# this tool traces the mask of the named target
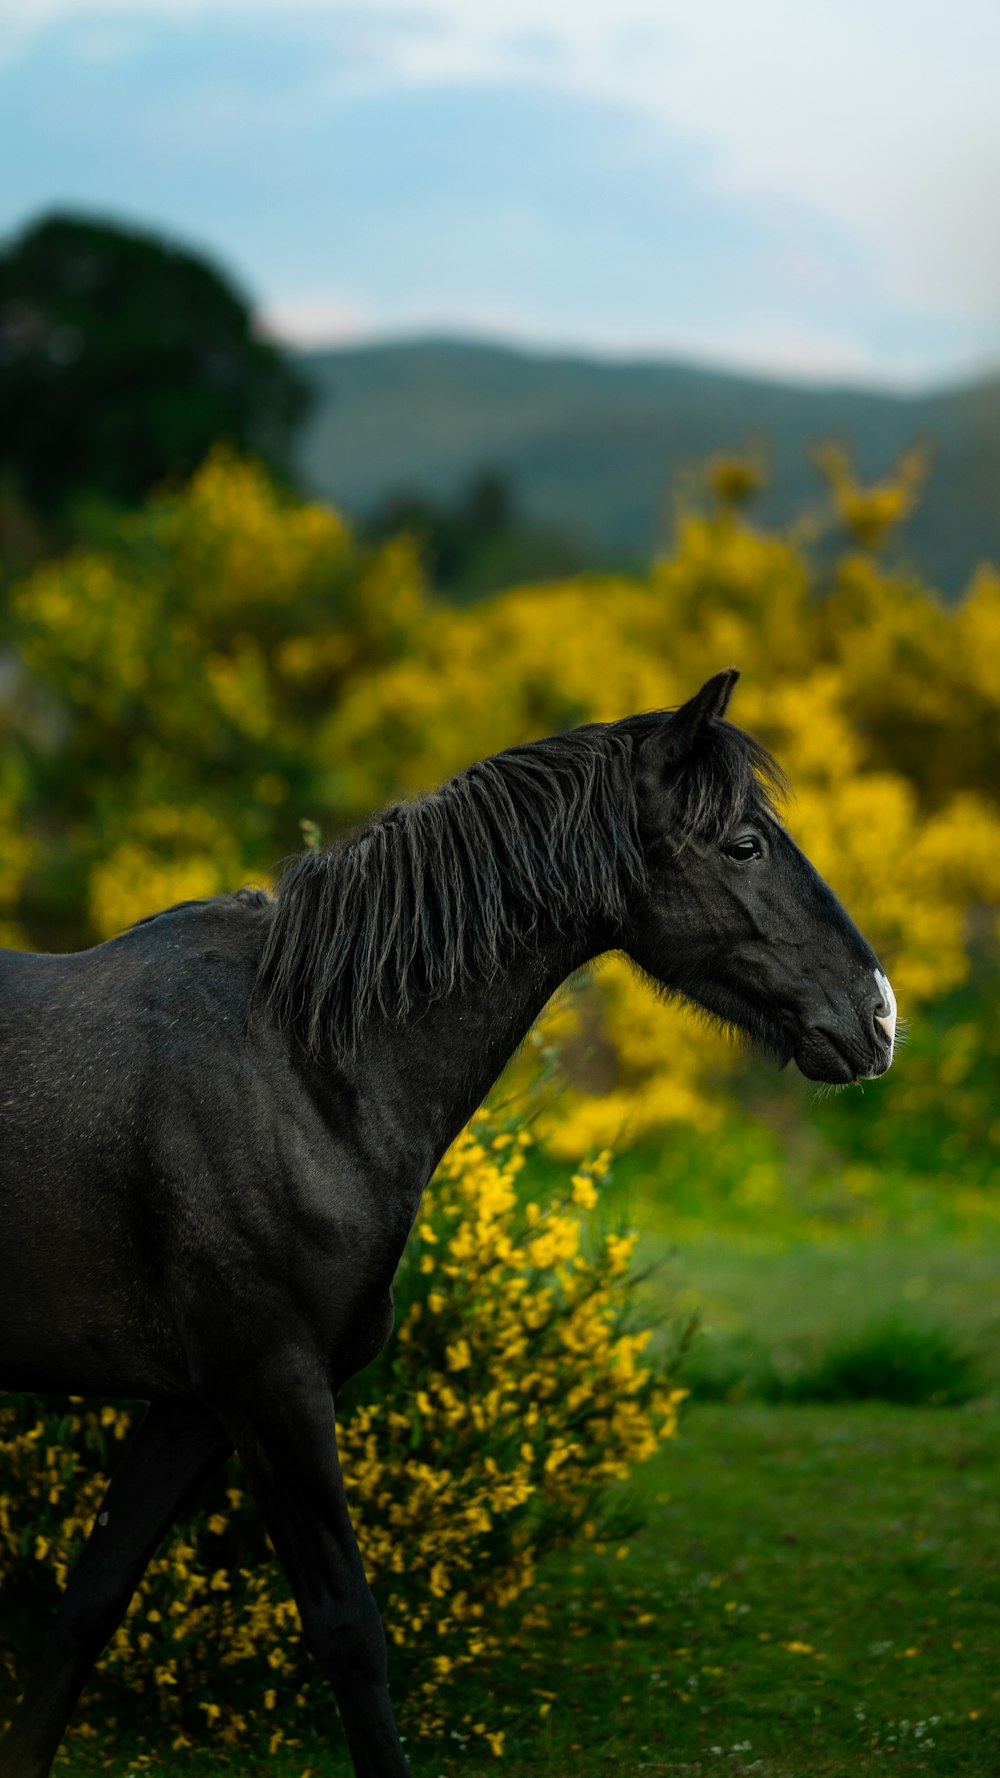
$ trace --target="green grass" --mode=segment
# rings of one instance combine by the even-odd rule
[[[418,1774],[473,1774],[760,1773],[765,1778],[831,1778],[880,1772],[995,1775],[1000,1697],[999,1408],[980,1404],[954,1410],[695,1404],[678,1444],[647,1468],[640,1487],[650,1518],[623,1561],[615,1551],[552,1562],[537,1593],[546,1620],[513,1640],[504,1670],[468,1686],[452,1707],[456,1726],[467,1710],[506,1727],[508,1746],[502,1765],[455,1742],[413,1751]],[[277,1762],[239,1758],[232,1765],[243,1772],[346,1774],[343,1757],[314,1748]],[[215,1773],[219,1761],[206,1753],[154,1764],[158,1772]],[[60,1770],[83,1770],[76,1754]]]
[[[813,1242],[797,1241],[782,1249],[762,1248],[738,1236],[690,1242],[679,1251],[650,1236],[641,1249],[653,1272],[650,1288],[665,1296],[672,1283],[679,1314],[694,1318],[698,1328],[685,1363],[685,1382],[701,1400],[877,1398],[933,1405],[1000,1393],[1000,1266],[994,1237],[986,1245],[940,1238],[840,1237]]]
[[[637,1770],[642,1763],[675,1771],[759,1771],[783,1777],[883,1771],[892,1739],[908,1743],[906,1771],[995,1773],[1000,1635],[1000,1555],[997,1548],[1000,1415],[995,1408],[953,1411],[766,1407],[697,1406],[688,1417],[683,1440],[645,1478],[656,1510],[624,1563],[588,1559],[551,1576],[552,1629],[534,1635],[524,1658],[537,1683],[559,1695],[537,1738],[549,1741],[551,1771]]]
[[[528,1632],[511,1618],[507,1657],[497,1668],[468,1677],[448,1707],[455,1733],[441,1746],[410,1744],[418,1778],[596,1778],[605,1774],[689,1774],[691,1778],[861,1778],[894,1772],[952,1778],[995,1778],[1000,1769],[1000,1240],[991,1204],[977,1236],[972,1205],[956,1229],[954,1205],[942,1194],[934,1203],[899,1200],[889,1219],[817,1213],[718,1201],[699,1229],[693,1215],[677,1242],[661,1201],[634,1204],[651,1291],[678,1323],[695,1314],[701,1323],[686,1362],[693,1391],[679,1438],[637,1476],[631,1493],[646,1519],[626,1554],[568,1552],[550,1560],[535,1591],[536,1620]],[[754,1399],[754,1388],[720,1391],[736,1399],[706,1400],[711,1373],[823,1377],[860,1352],[916,1376],[919,1395],[976,1393],[961,1405],[905,1405],[896,1401]],[[335,1722],[322,1742],[280,1755],[155,1754],[145,1769],[172,1778],[219,1772],[345,1778],[349,1769]],[[128,1749],[71,1741],[57,1769],[76,1778],[102,1769],[129,1770]],[[461,1739],[466,1718],[506,1730],[502,1762]],[[641,1197],[635,1168],[628,1189]],[[153,1729],[147,1747],[164,1747]]]
[[[760,1340],[718,1337],[696,1341],[685,1369],[685,1379],[694,1399],[733,1401],[757,1400],[776,1403],[875,1401],[913,1406],[956,1406],[975,1398],[982,1391],[981,1368],[976,1355],[947,1328],[898,1316],[869,1321],[860,1328],[835,1336],[825,1348],[773,1347]]]
[[[687,1365],[693,1383],[720,1344],[766,1352],[771,1365],[829,1382],[863,1351],[878,1361],[904,1359],[927,1395],[978,1392],[964,1405],[913,1406],[847,1400],[824,1404],[692,1401],[679,1440],[647,1469],[636,1490],[649,1515],[626,1560],[586,1557],[554,1564],[543,1583],[550,1622],[523,1650],[521,1692],[496,1695],[520,1715],[507,1766],[511,1773],[687,1772],[692,1774],[758,1772],[765,1778],[897,1772],[996,1776],[1000,1762],[1000,1254],[994,1237],[960,1242],[937,1231],[894,1239],[850,1231],[782,1246],[723,1217],[721,1231],[672,1253],[660,1235],[645,1238],[645,1258],[660,1265],[651,1287],[665,1292],[682,1277],[681,1307],[702,1317]],[[555,1696],[548,1714],[529,1728],[528,1675]]]

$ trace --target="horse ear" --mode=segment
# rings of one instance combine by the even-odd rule
[[[693,749],[698,739],[712,722],[724,716],[733,689],[740,675],[737,668],[727,668],[712,676],[694,696],[669,716],[643,744],[640,753],[639,784],[650,791],[661,782],[663,773],[676,767]]]
[[[670,735],[675,749],[678,745],[689,747],[711,722],[724,717],[733,690],[740,675],[738,669],[731,667],[717,673],[707,680],[696,694],[676,711],[670,724]]]

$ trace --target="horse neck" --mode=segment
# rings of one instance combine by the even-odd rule
[[[380,1078],[388,1083],[394,1111],[428,1140],[436,1160],[451,1143],[480,1104],[537,1019],[547,1001],[564,980],[609,946],[606,933],[582,927],[572,935],[542,928],[511,961],[509,967],[489,981],[465,981],[443,999],[418,1009],[398,1025],[382,1027],[376,1041]]]

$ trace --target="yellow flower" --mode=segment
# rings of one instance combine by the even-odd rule
[[[573,1175],[571,1182],[573,1203],[587,1210],[594,1208],[598,1200],[598,1194],[592,1179],[589,1174],[578,1173]]]
[[[469,1368],[471,1364],[471,1351],[469,1343],[466,1337],[462,1337],[445,1348],[446,1363],[450,1371],[457,1372]]]

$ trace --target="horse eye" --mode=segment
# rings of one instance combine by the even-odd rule
[[[736,862],[748,862],[762,856],[762,849],[757,839],[752,836],[744,836],[721,848],[726,856]]]

